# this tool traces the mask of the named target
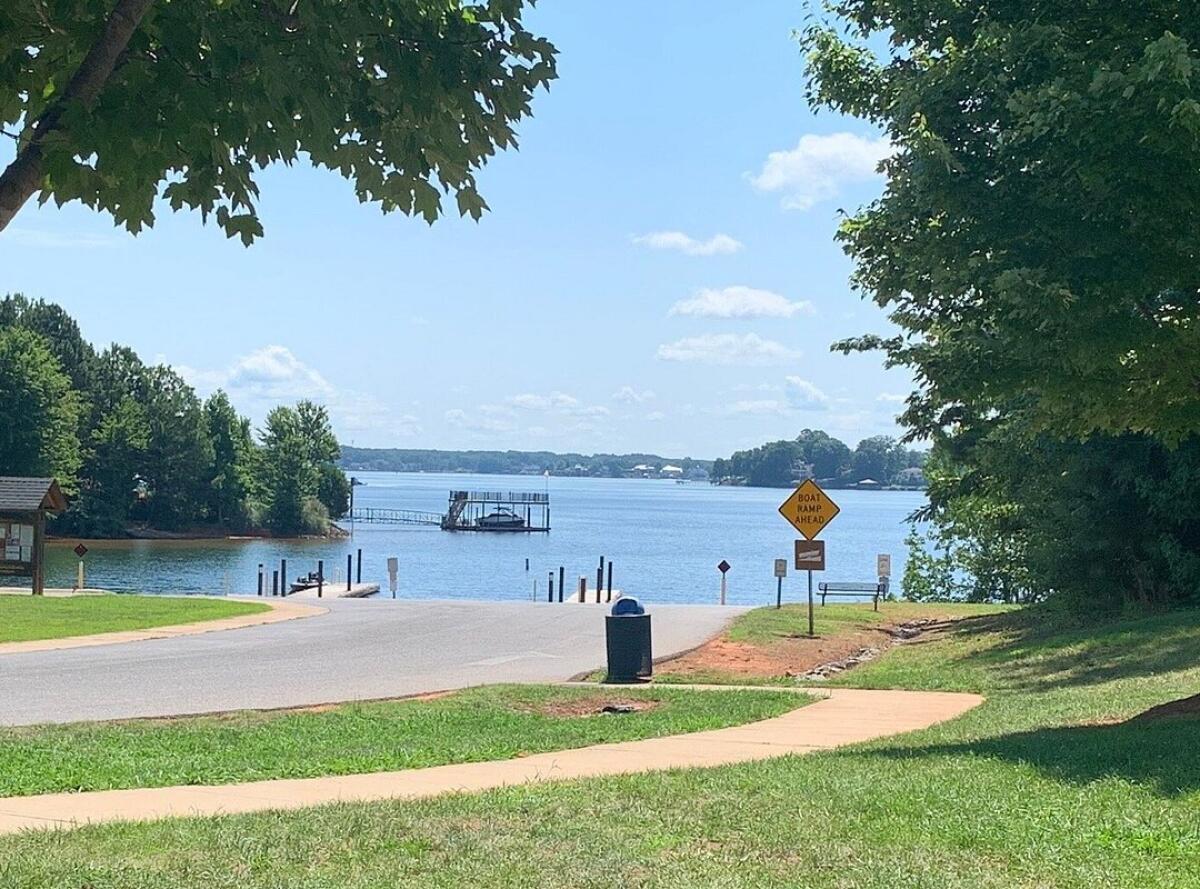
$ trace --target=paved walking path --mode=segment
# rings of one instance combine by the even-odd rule
[[[646,740],[600,745],[500,761],[451,765],[403,771],[319,778],[274,780],[209,787],[191,786],[58,794],[0,799],[0,834],[34,828],[67,828],[89,823],[213,815],[291,809],[336,802],[423,798],[451,792],[475,791],[533,782],[646,772],[665,769],[714,766],[811,752],[919,729],[960,715],[983,702],[981,696],[952,693],[837,689],[824,691],[825,699],[775,718],[736,727]]]
[[[253,597],[246,600],[268,605],[270,610],[251,614],[134,630],[110,632],[52,639],[0,643],[0,655],[63,650],[133,642],[167,639],[233,629],[239,629],[324,614],[326,609],[313,605],[302,604],[288,600]]]

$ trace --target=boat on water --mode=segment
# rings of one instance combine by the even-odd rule
[[[526,519],[509,508],[502,507],[475,520],[475,528],[486,530],[524,530],[526,526]]]
[[[299,576],[289,587],[289,594],[292,594],[317,587],[320,583],[320,579],[317,572],[310,572],[306,575]]]

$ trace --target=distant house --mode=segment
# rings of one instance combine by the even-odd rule
[[[669,477],[681,477],[684,472],[683,468],[675,465],[667,464],[662,467],[660,471],[661,475]]]
[[[928,483],[921,467],[909,467],[896,474],[896,484],[906,487],[924,487]]]
[[[877,489],[881,487],[880,482],[870,478],[864,478],[856,483],[854,487],[858,488]]]
[[[807,480],[815,478],[815,474],[813,464],[798,460],[793,464],[792,473],[793,477],[792,482],[793,485],[798,485]]]

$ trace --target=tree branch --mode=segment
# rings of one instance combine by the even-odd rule
[[[27,200],[37,191],[43,181],[44,139],[59,128],[66,108],[73,102],[79,102],[85,107],[91,107],[112,74],[118,59],[154,0],[118,0],[99,36],[60,96],[53,101],[33,124],[34,134],[15,159],[0,175],[0,231],[4,230]]]

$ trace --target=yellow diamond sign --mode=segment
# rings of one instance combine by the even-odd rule
[[[816,483],[810,479],[803,482],[779,508],[779,512],[807,539],[815,539],[830,521],[839,513],[840,509]]]

